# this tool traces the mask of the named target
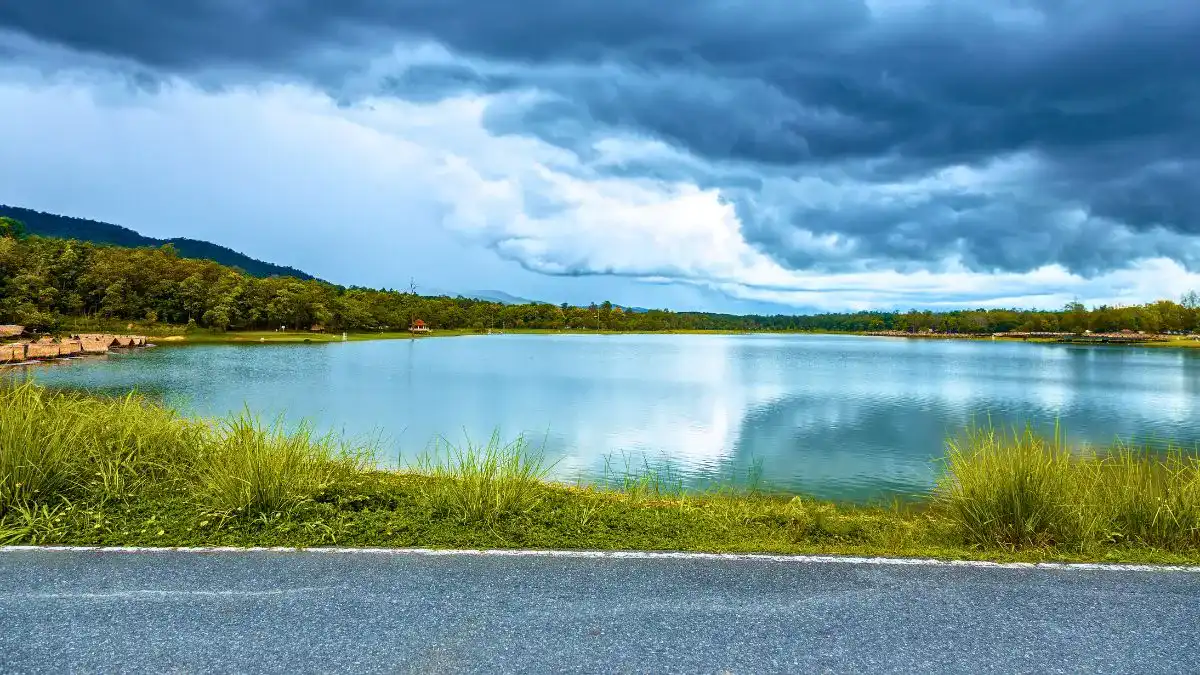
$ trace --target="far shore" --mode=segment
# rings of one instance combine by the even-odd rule
[[[884,335],[868,332],[734,330],[696,330],[622,331],[575,329],[529,329],[518,328],[486,332],[459,329],[437,330],[422,334],[415,334],[409,331],[345,332],[345,341],[391,340],[500,335],[802,335],[832,335],[919,340],[952,340],[1022,342],[1049,344],[1060,342],[1054,337],[1025,337],[1014,335],[924,334],[920,333]],[[341,332],[278,331],[236,331],[224,332],[196,331],[188,333],[179,330],[173,334],[154,337],[159,344],[185,344],[320,343],[344,341]],[[1192,349],[1200,347],[1200,339],[1185,336],[1152,336],[1157,340],[1138,341],[1136,336],[1120,343],[1072,343],[1078,345],[1114,347],[1119,346]]]
[[[242,331],[216,331],[205,329],[188,331],[185,327],[157,324],[133,324],[121,330],[135,330],[157,346],[211,344],[306,344],[357,341],[414,339],[421,340],[435,338],[500,335],[798,335],[833,335],[912,340],[958,340],[1000,342],[1059,343],[1058,337],[1026,336],[1019,334],[978,335],[974,334],[760,330],[685,330],[635,331],[580,329],[530,329],[526,328],[496,329],[481,332],[473,329],[449,329],[418,333],[407,331],[364,331],[356,332],[288,330]],[[1136,334],[1121,336],[1121,342],[1071,343],[1077,345],[1115,347],[1119,346],[1191,349],[1200,348],[1200,339],[1182,335],[1144,335],[1142,340]]]

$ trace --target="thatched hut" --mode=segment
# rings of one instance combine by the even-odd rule
[[[78,336],[82,345],[82,351],[86,354],[102,354],[107,353],[111,346],[115,344],[116,340],[115,336],[104,334],[84,334]]]
[[[82,344],[80,340],[64,340],[59,345],[59,356],[76,356],[82,354]]]
[[[46,359],[57,358],[60,354],[60,345],[52,342],[48,343],[40,341],[36,343],[31,343],[26,346],[26,359]]]
[[[16,363],[26,361],[26,343],[14,343],[8,344],[0,345],[0,363]]]
[[[24,334],[25,330],[24,326],[18,325],[0,325],[0,339],[19,337]]]
[[[86,354],[103,354],[108,351],[111,341],[106,341],[101,338],[86,338],[81,338],[82,351]]]
[[[128,348],[133,346],[133,339],[131,336],[123,335],[115,336],[115,346],[122,348]]]

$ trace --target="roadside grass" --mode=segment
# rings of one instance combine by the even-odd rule
[[[409,473],[429,478],[414,484],[423,506],[432,516],[466,524],[491,524],[508,517],[521,517],[534,511],[543,499],[547,475],[552,467],[547,465],[543,454],[533,449],[523,437],[505,445],[494,433],[484,445],[478,445],[467,439],[465,446],[456,446],[440,439],[429,452],[424,453],[408,466]]]
[[[1061,438],[975,428],[949,444],[939,485],[923,501],[887,504],[836,504],[773,491],[761,486],[761,469],[699,491],[687,489],[670,465],[614,457],[603,478],[590,485],[550,482],[551,464],[526,441],[440,444],[398,471],[376,470],[369,446],[260,421],[247,412],[224,420],[191,420],[137,396],[109,398],[49,390],[29,383],[0,386],[0,544],[312,546],[638,550],[841,554],[1026,561],[1057,560],[1200,563],[1200,465],[1195,455],[1176,449],[1157,454],[1121,447],[1105,452],[1069,447]]]
[[[968,543],[983,547],[997,547],[1009,550],[1051,548],[1084,552],[1125,542],[1140,547],[1177,551],[1200,550],[1200,456],[1172,446],[1160,452],[1119,445],[1101,452],[1093,448],[1068,446],[1058,429],[1048,439],[1028,429],[1006,433],[990,428],[975,428],[947,444],[946,467],[934,499],[957,525]]]
[[[287,512],[306,500],[372,465],[372,455],[369,449],[351,449],[334,436],[314,437],[310,426],[304,425],[293,431],[286,430],[281,419],[267,428],[247,411],[218,423],[202,445],[194,460],[195,489],[200,503],[224,513],[243,513],[253,516]]]

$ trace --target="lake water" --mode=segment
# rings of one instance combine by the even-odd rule
[[[484,440],[496,430],[507,440],[521,433],[557,460],[557,476],[593,480],[634,465],[667,463],[688,483],[760,473],[764,483],[828,498],[858,500],[924,491],[931,486],[945,439],[974,420],[1007,425],[1029,422],[1048,430],[1059,419],[1073,440],[1106,443],[1119,438],[1153,442],[1176,440],[1191,445],[1200,438],[1200,354],[1188,351],[833,336],[719,335],[497,335],[489,336],[322,344],[170,347],[26,368],[41,382],[113,391],[137,388],[160,395],[189,412],[212,415],[248,408],[267,417],[308,418],[320,428],[355,435],[383,433],[391,457],[414,457],[435,438]]]

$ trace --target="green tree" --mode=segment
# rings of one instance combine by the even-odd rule
[[[1088,328],[1088,313],[1085,306],[1076,300],[1069,303],[1064,307],[1063,311],[1064,317],[1061,323],[1063,328],[1068,332],[1081,333]]]
[[[10,217],[0,216],[0,238],[21,239],[25,237],[27,231],[25,225],[20,221]]]

